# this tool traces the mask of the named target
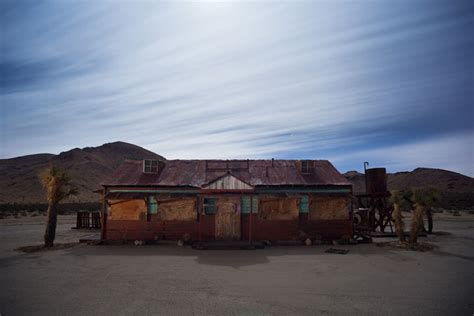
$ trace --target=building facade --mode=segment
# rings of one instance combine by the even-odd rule
[[[351,206],[352,186],[327,160],[171,160],[163,161],[146,160],[142,161],[125,161],[103,184],[103,211],[102,240],[170,240],[189,239],[195,241],[224,240],[255,241],[272,240],[303,240],[307,238],[334,239],[352,236]]]

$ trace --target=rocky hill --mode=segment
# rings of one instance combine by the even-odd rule
[[[441,199],[438,206],[448,209],[463,209],[474,208],[474,179],[470,177],[454,172],[440,169],[424,168],[418,168],[410,172],[399,172],[387,175],[388,185],[389,190],[408,190],[413,188],[428,187],[433,187],[438,189],[441,194]],[[354,193],[361,193],[365,192],[365,178],[364,174],[354,171],[350,171],[343,174],[353,185],[353,189]]]
[[[126,159],[133,159],[137,160],[148,159],[166,160],[162,156],[135,145],[122,142],[115,142],[96,147],[76,148],[56,155],[52,154],[37,154],[8,159],[0,159],[0,204],[7,203],[45,203],[44,194],[38,176],[41,171],[52,164],[64,169],[70,173],[73,185],[79,189],[79,195],[66,202],[98,202],[98,196],[93,190],[100,188],[99,183],[115,169]],[[474,208],[474,179],[464,175],[446,170],[425,168],[418,168],[410,172],[401,172],[388,174],[388,189],[406,190],[411,188],[432,186],[436,188],[443,194],[439,206],[446,208]],[[343,174],[353,184],[355,193],[365,193],[365,179],[364,174],[353,171]]]
[[[122,142],[115,142],[96,147],[76,148],[56,155],[52,154],[38,154],[0,160],[0,203],[32,203],[45,202],[38,174],[52,164],[65,170],[72,176],[72,184],[78,189],[79,193],[76,197],[72,197],[68,202],[98,202],[98,195],[92,191],[99,188],[99,183],[126,159],[150,159],[165,160],[163,157],[138,146]]]

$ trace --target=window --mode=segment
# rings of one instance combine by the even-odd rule
[[[158,161],[156,160],[144,160],[143,163],[143,172],[146,173],[155,173],[155,175],[158,171]]]
[[[302,160],[301,163],[301,172],[304,173],[309,173],[311,172],[310,161],[308,160]]]
[[[213,214],[215,214],[216,206],[215,208],[216,200],[215,198],[204,198],[203,203],[203,207],[204,213],[208,215]]]
[[[257,213],[258,211],[258,197],[256,196],[251,196],[253,197],[247,196],[243,196],[241,199],[241,213],[246,214],[250,213],[250,209],[251,205],[252,204],[252,213]],[[251,197],[252,199],[252,203],[251,202]]]
[[[302,213],[308,213],[309,211],[309,200],[308,196],[303,196],[300,198],[299,205],[299,212]]]
[[[148,197],[147,210],[148,214],[157,214],[158,206],[158,204],[154,196],[150,196]]]

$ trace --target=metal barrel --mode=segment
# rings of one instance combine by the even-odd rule
[[[370,194],[379,193],[385,193],[388,191],[387,186],[387,179],[386,168],[371,168],[365,170],[366,189],[366,193]]]

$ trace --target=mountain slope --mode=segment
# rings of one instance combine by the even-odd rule
[[[412,188],[429,187],[433,187],[439,190],[441,194],[441,199],[438,206],[449,209],[450,208],[462,209],[474,207],[474,179],[470,177],[454,172],[440,169],[424,168],[418,168],[410,172],[399,172],[387,175],[388,186],[389,190],[408,190]],[[343,174],[353,185],[353,189],[354,193],[365,193],[365,178],[364,174],[354,171],[350,171]]]
[[[10,159],[0,159],[0,166],[0,203],[20,203],[45,202],[41,185],[38,176],[40,172],[52,164],[65,170],[72,176],[72,184],[78,189],[79,193],[76,197],[69,198],[71,202],[98,202],[98,195],[92,192],[95,189],[99,188],[99,183],[114,170],[126,159],[150,159],[165,160],[163,157],[138,146],[122,142],[115,142],[96,147],[76,148],[56,155],[50,154],[41,154],[24,156]]]

